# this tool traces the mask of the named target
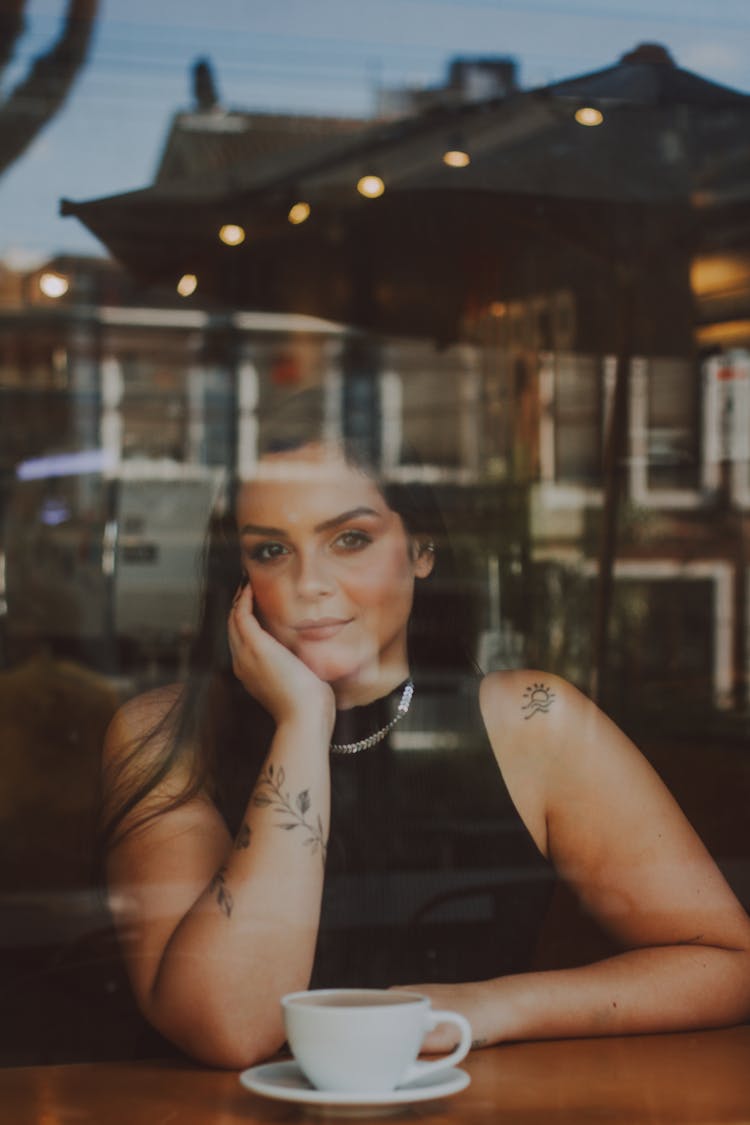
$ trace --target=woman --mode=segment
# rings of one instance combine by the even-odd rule
[[[653,771],[621,732],[570,684],[543,672],[513,671],[486,676],[476,697],[459,686],[454,693],[486,748],[473,784],[475,760],[455,749],[436,789],[430,770],[392,748],[418,711],[421,682],[411,683],[409,622],[415,597],[431,584],[439,547],[416,506],[399,505],[349,449],[315,440],[263,456],[256,478],[238,488],[222,551],[213,554],[202,632],[214,654],[186,687],[160,690],[127,703],[113,722],[105,744],[105,781],[109,819],[108,881],[133,989],[147,1020],[182,1049],[209,1065],[244,1068],[271,1055],[283,1042],[279,996],[315,984],[409,984],[470,1018],[477,1045],[516,1039],[668,1030],[739,1022],[750,1013],[750,923],[706,851]],[[448,867],[464,852],[464,887],[483,886],[499,864],[507,838],[516,842],[512,867],[526,872],[499,912],[507,938],[522,954],[542,916],[553,868],[624,951],[587,967],[541,973],[519,972],[520,961],[506,964],[492,925],[475,948],[461,936],[474,932],[459,909],[450,909],[442,926],[430,924],[430,894],[440,903]],[[213,667],[227,637],[232,671]],[[443,933],[455,948],[441,966]],[[428,1046],[443,1048],[439,1028]]]

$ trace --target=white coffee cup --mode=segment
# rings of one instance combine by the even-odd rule
[[[431,1009],[429,998],[418,993],[402,990],[353,989],[329,989],[291,993],[282,998],[286,1035],[292,1053],[307,1078],[318,1089],[338,1092],[377,1093],[384,1092],[448,1069],[463,1059],[470,1049],[472,1034],[469,1021],[456,1012]],[[460,1043],[450,1054],[433,1061],[416,1061],[426,1034],[442,1022],[454,1023],[460,1031]]]

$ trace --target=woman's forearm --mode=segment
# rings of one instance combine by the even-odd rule
[[[202,894],[176,927],[164,950],[145,1007],[147,1017],[165,1034],[184,1049],[212,1065],[244,1066],[273,1052],[283,1040],[279,998],[284,992],[308,986],[317,936],[329,819],[330,790],[328,764],[330,724],[322,717],[312,716],[280,725],[250,799],[240,831]]]
[[[743,1021],[750,1015],[750,955],[745,951],[697,945],[639,948],[584,967],[509,976],[467,987],[472,990],[471,1015],[476,1040],[487,1042],[506,1040],[649,1033],[725,1025]]]

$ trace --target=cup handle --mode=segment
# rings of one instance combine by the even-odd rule
[[[399,1083],[399,1087],[417,1081],[435,1073],[449,1069],[462,1060],[468,1053],[471,1047],[473,1033],[469,1021],[463,1016],[456,1012],[445,1010],[430,1010],[426,1013],[427,1019],[426,1032],[431,1031],[440,1023],[451,1023],[456,1025],[460,1032],[460,1040],[456,1048],[449,1054],[435,1061],[425,1061],[419,1060],[412,1064]]]

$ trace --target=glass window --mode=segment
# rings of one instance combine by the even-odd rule
[[[548,677],[560,674],[604,708],[677,781],[694,753],[694,813],[748,909],[748,708],[750,701],[750,162],[750,6],[627,5],[493,4],[485,0],[379,0],[378,4],[157,3],[0,1],[0,998],[0,1066],[170,1054],[139,1014],[123,964],[133,929],[116,933],[102,893],[102,795],[141,808],[140,784],[183,797],[188,777],[214,853],[222,820],[243,853],[252,793],[283,811],[282,838],[318,863],[324,850],[312,783],[270,770],[274,715],[262,668],[244,672],[230,621],[238,598],[253,605],[245,626],[290,673],[275,681],[292,711],[304,702],[305,737],[315,738],[314,706],[336,697],[338,731],[314,758],[335,799],[315,983],[478,980],[526,969],[546,912],[551,873],[500,777],[477,691],[483,672],[523,672],[491,681],[519,694],[510,707],[530,744],[554,713]],[[123,751],[122,787],[101,774],[104,732],[121,705],[146,718]],[[218,911],[231,914],[232,882],[187,862]],[[736,782],[713,792],[730,760]]]
[[[700,377],[697,365],[690,360],[663,358],[653,358],[648,365],[648,482],[651,489],[697,489],[700,477],[700,428],[699,423]]]
[[[592,485],[600,483],[602,470],[602,375],[599,357],[578,355],[562,355],[557,358],[554,371],[554,409],[555,479],[559,482]]]

